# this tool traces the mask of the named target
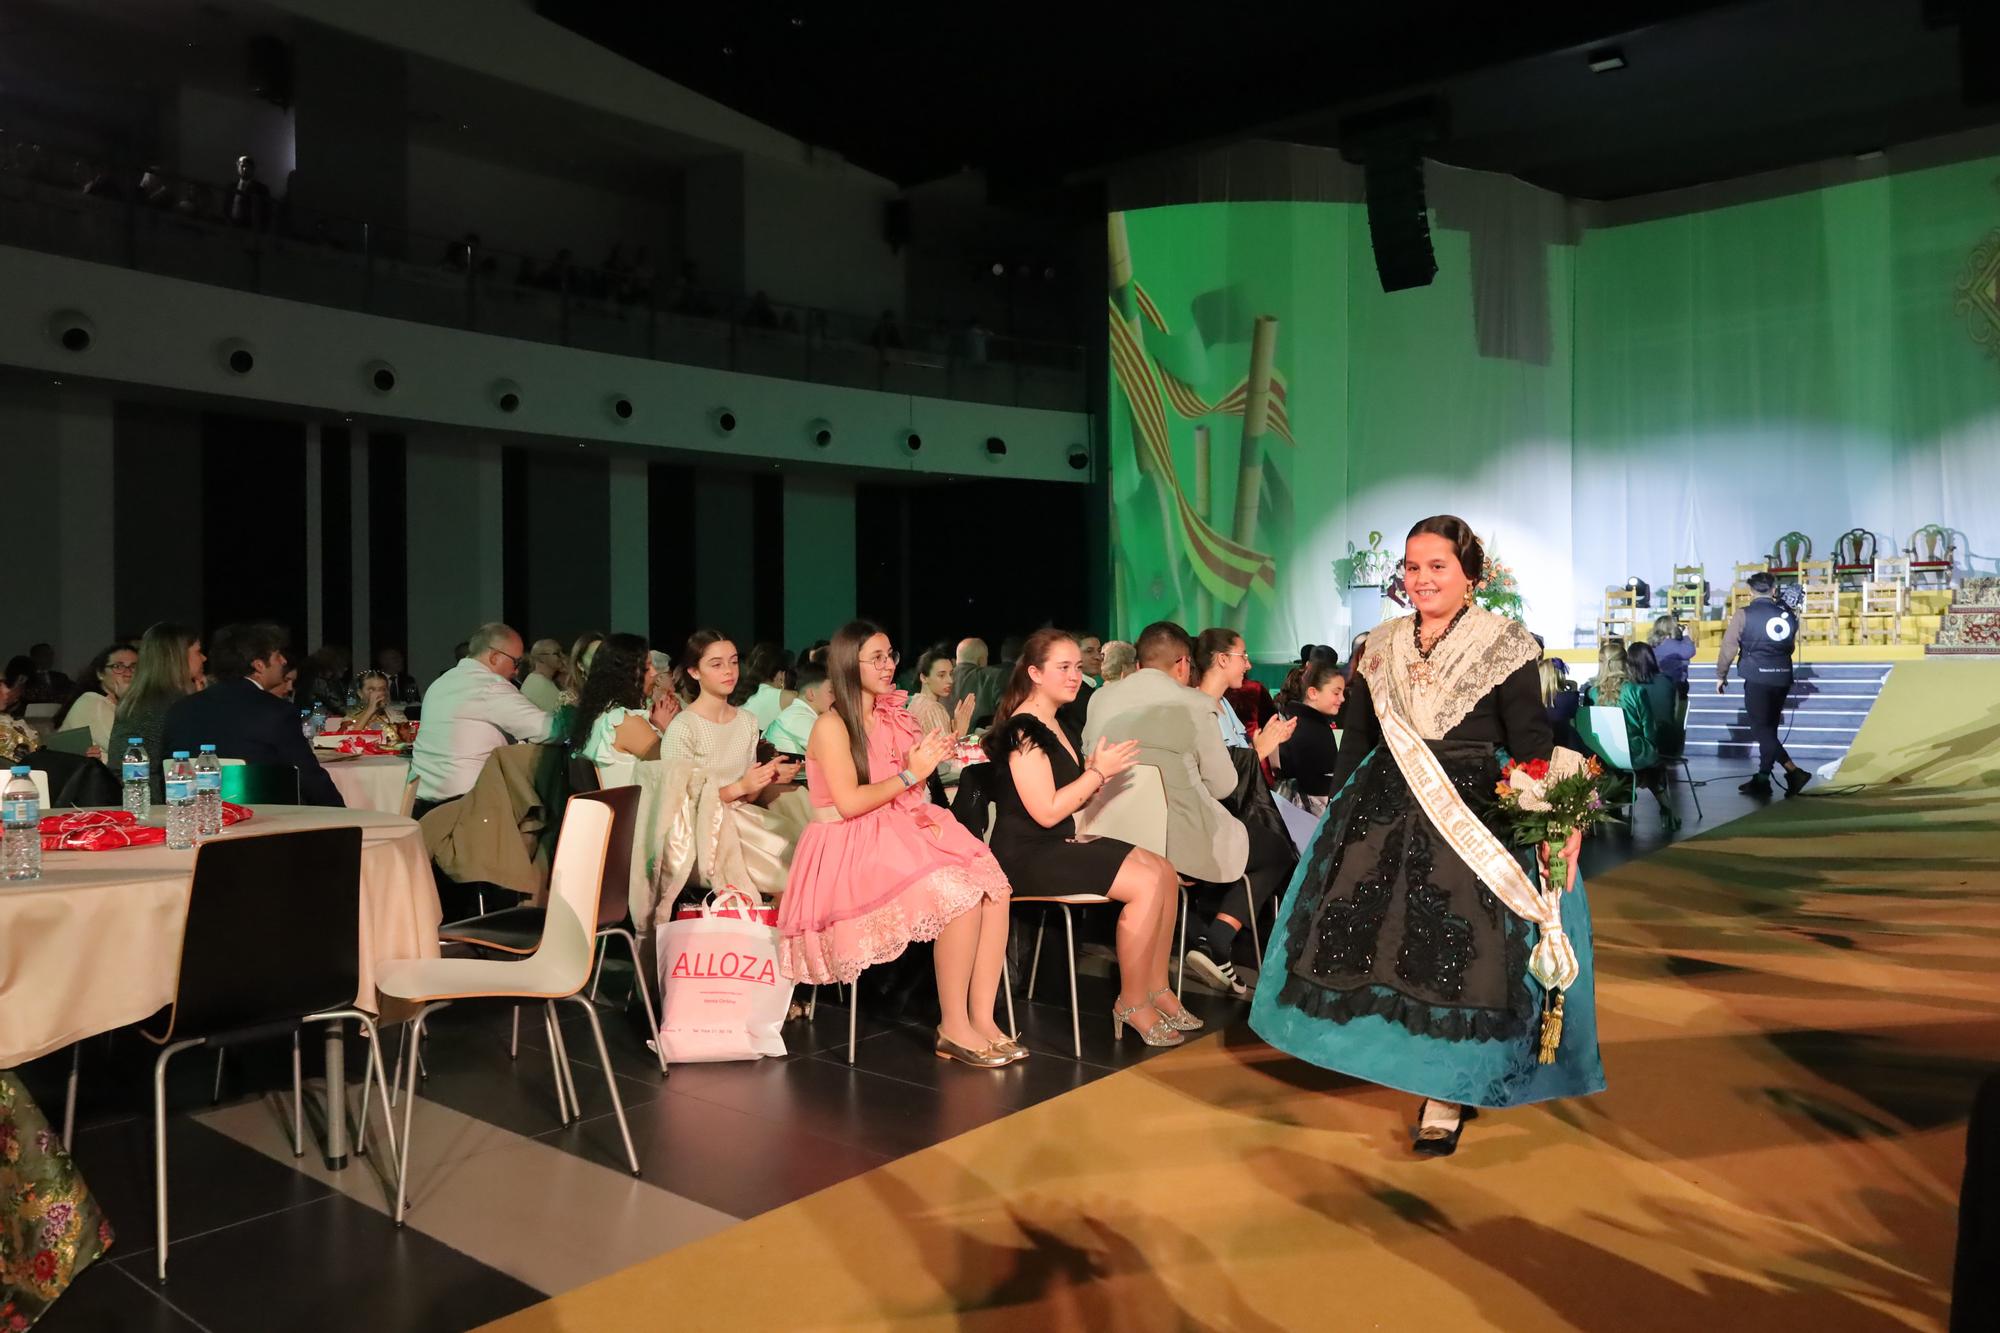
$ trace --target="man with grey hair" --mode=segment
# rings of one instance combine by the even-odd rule
[[[1112,640],[1103,644],[1101,656],[1102,666],[1102,680],[1106,684],[1122,679],[1137,669],[1137,654],[1133,644],[1120,640]]]
[[[529,651],[527,659],[528,671],[521,681],[521,693],[545,712],[554,713],[560,707],[561,695],[558,679],[564,667],[564,655],[560,643],[550,638],[543,638],[536,641]]]
[[[553,735],[553,719],[511,683],[525,657],[521,636],[507,625],[495,622],[481,626],[467,641],[467,655],[437,679],[424,695],[422,718],[412,756],[412,772],[418,784],[413,816],[419,817],[441,804],[461,797],[471,790],[490,753],[513,741],[544,741]]]

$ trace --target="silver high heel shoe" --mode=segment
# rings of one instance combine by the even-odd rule
[[[1205,1021],[1184,1009],[1178,1014],[1169,1013],[1155,1003],[1155,1008],[1162,1016],[1163,1020],[1177,1031],[1190,1032],[1202,1030],[1205,1026]],[[1148,999],[1157,1001],[1161,995],[1172,995],[1171,987],[1163,987],[1149,994]]]
[[[1113,1007],[1115,1038],[1122,1038],[1123,1031],[1127,1026],[1139,1034],[1147,1046],[1160,1047],[1171,1047],[1183,1044],[1185,1039],[1182,1033],[1174,1028],[1170,1021],[1163,1015],[1148,1028],[1143,1029],[1131,1018],[1138,1006]]]

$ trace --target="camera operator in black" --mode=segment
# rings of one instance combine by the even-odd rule
[[[1798,793],[1810,780],[1811,774],[1793,762],[1778,738],[1784,704],[1793,680],[1793,660],[1800,623],[1797,613],[1774,597],[1775,580],[1767,571],[1751,574],[1746,583],[1755,595],[1748,605],[1734,614],[1725,630],[1717,666],[1717,694],[1725,693],[1730,667],[1740,657],[1740,671],[1744,681],[1745,708],[1758,749],[1759,766],[1755,775],[1738,789],[1747,794],[1768,795],[1772,791],[1770,776],[1775,763],[1785,767],[1787,796]]]

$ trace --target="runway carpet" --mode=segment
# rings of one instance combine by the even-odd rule
[[[1965,1119],[1978,1077],[2000,1059],[2000,789],[1902,790],[1790,800],[1593,882],[1608,1093],[1584,1101],[1490,1115],[1471,1125],[1456,1159],[1424,1162],[1407,1151],[1411,1100],[1280,1058],[1241,1027],[1102,1080],[495,1323],[501,1330],[846,1329],[1618,1330],[1622,1333],[1940,1328],[1946,1318]]]

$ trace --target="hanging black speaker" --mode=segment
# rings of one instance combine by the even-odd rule
[[[1366,202],[1372,248],[1382,289],[1390,292],[1429,285],[1437,271],[1428,221],[1423,149],[1445,138],[1446,110],[1440,99],[1425,97],[1344,119],[1339,130],[1342,156],[1363,167]]]

